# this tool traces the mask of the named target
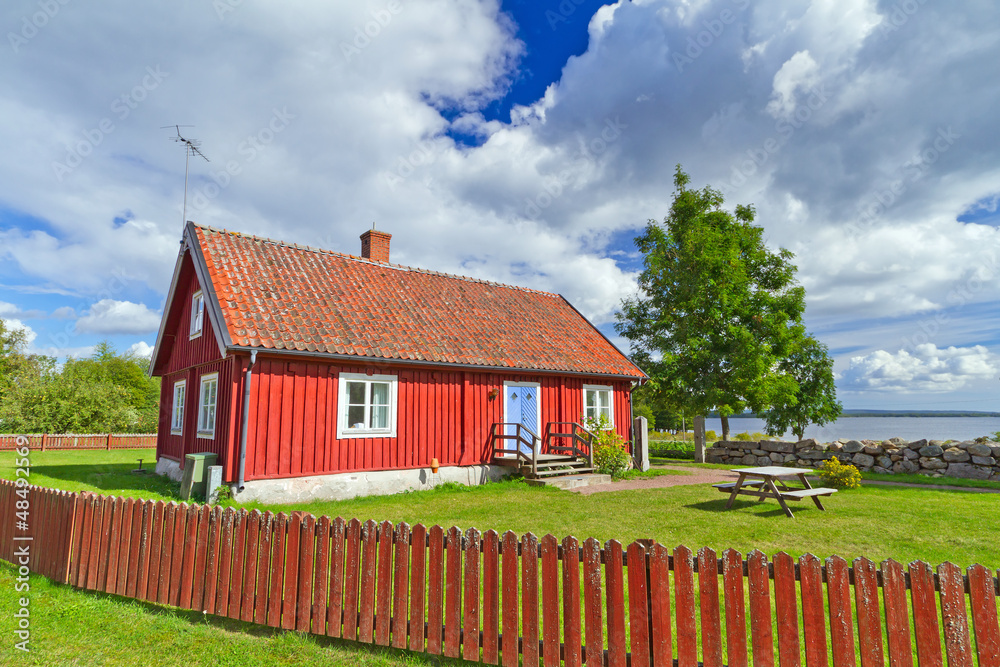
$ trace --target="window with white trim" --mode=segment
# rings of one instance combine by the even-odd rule
[[[584,417],[588,420],[592,419],[596,420],[600,420],[601,416],[606,417],[608,425],[614,427],[613,394],[613,389],[611,386],[589,385],[584,385]]]
[[[218,373],[211,373],[201,377],[198,420],[198,437],[210,438],[214,437],[216,418],[216,413],[218,382]]]
[[[186,393],[186,380],[181,380],[174,383],[173,390],[173,404],[171,418],[171,433],[176,435],[182,434],[183,428],[184,410]]]
[[[202,335],[204,314],[204,300],[202,291],[197,291],[192,297],[190,325],[189,337],[194,338]]]
[[[338,402],[338,438],[363,437],[396,437],[397,390],[397,375],[368,375],[345,373],[339,375]]]

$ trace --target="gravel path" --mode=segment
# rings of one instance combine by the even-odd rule
[[[683,471],[691,474],[679,475],[663,475],[655,477],[574,488],[569,490],[584,495],[603,492],[643,489],[664,488],[683,485],[710,484],[737,480],[738,474],[726,470],[671,466],[671,470]]]

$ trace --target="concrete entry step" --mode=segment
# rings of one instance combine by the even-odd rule
[[[613,481],[611,475],[594,473],[592,474],[581,474],[539,479],[529,479],[525,480],[528,485],[535,486],[549,486],[563,489],[567,489],[604,484],[609,484]]]

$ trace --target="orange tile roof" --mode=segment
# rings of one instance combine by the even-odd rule
[[[281,350],[293,350],[391,360],[415,360],[439,363],[637,377],[645,377],[635,366],[560,295],[407,267],[191,224],[233,346]]]

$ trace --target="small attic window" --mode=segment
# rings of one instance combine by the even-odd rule
[[[202,292],[198,290],[192,297],[191,313],[189,338],[199,337],[202,333],[203,328],[204,310],[204,301]]]

